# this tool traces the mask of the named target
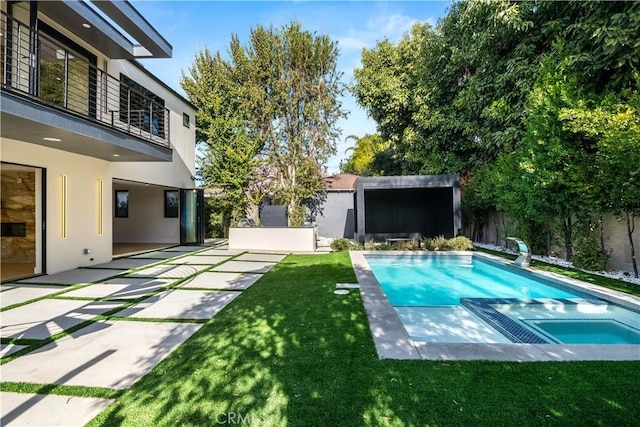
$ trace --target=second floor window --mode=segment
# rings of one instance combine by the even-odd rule
[[[123,74],[120,74],[120,110],[119,112],[120,120],[132,126],[138,127],[143,131],[162,138],[165,138],[165,104],[164,100],[138,83]]]

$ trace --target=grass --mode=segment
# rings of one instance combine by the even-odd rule
[[[527,363],[411,361],[378,360],[359,295],[356,291],[342,297],[333,294],[336,282],[355,282],[355,277],[346,252],[323,255],[290,256],[237,298],[91,422],[91,426],[121,425],[190,426],[243,423],[247,425],[342,426],[512,425],[516,426],[563,425],[635,425],[640,417],[640,362],[549,362]]]
[[[631,294],[636,296],[640,296],[640,286],[635,284],[583,271],[547,263],[537,260],[532,260],[530,264],[532,267],[564,275],[572,278],[615,290]],[[487,253],[509,259],[514,260],[518,257],[515,255],[478,247],[474,247],[474,250]]]

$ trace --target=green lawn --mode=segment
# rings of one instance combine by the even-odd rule
[[[335,283],[355,281],[347,253],[333,253],[324,255],[290,256],[239,297],[95,419],[90,425],[167,425],[196,426],[221,424],[314,426],[397,425],[417,426],[436,425],[512,425],[516,426],[563,425],[636,425],[640,417],[640,362],[552,362],[530,363],[402,361],[377,359],[361,301],[357,291],[345,296],[334,295]]]

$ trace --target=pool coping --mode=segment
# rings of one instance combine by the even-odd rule
[[[424,251],[349,251],[350,257],[360,288],[361,296],[378,356],[382,359],[465,360],[510,361],[606,361],[640,360],[640,345],[628,344],[605,345],[601,344],[534,344],[512,343],[503,344],[414,342],[410,337],[366,261],[365,255],[425,255]],[[593,294],[599,298],[636,311],[640,311],[640,298],[617,291],[604,288],[554,273],[532,268],[524,268],[533,273],[557,281],[571,288]],[[505,265],[512,265],[509,261],[489,254],[464,251],[452,251],[450,252],[429,252],[429,256],[449,256],[453,255],[483,257]]]

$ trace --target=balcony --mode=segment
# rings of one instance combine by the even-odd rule
[[[44,145],[42,141],[44,134],[61,133],[67,146],[62,149],[113,161],[171,161],[171,155],[169,110],[165,108],[163,100],[125,76],[115,77],[98,68],[91,59],[91,54],[69,46],[76,44],[67,40],[61,41],[42,31],[32,32],[29,26],[2,12],[1,20],[2,104],[2,136]],[[123,157],[116,160],[112,156]]]

